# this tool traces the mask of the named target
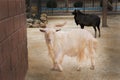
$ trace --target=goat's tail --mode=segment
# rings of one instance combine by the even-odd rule
[[[55,27],[60,27],[64,26],[67,22],[65,21],[64,23],[60,23],[55,25]]]

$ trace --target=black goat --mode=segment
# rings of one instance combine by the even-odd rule
[[[100,31],[100,17],[96,16],[98,15],[92,14],[85,14],[81,12],[78,10],[74,10],[72,13],[74,16],[75,23],[78,25],[79,23],[81,27],[81,29],[84,29],[84,26],[93,26],[93,27],[95,31],[95,38],[96,36],[97,31],[98,28],[99,34],[99,38],[101,36]],[[96,30],[96,26],[97,28]]]

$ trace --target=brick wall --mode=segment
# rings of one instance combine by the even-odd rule
[[[26,21],[25,6],[25,0],[0,0],[0,80],[24,80],[27,69],[28,68],[27,47],[26,25]]]

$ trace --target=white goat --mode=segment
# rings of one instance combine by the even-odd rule
[[[92,69],[93,71],[94,67],[94,55],[96,47],[97,41],[87,30],[81,29],[74,29],[67,31],[62,31],[59,29],[56,30],[55,28],[46,28],[44,29],[40,29],[40,31],[45,33],[45,37],[47,46],[49,51],[49,54],[53,62],[53,70],[56,70],[63,71],[63,69],[61,65],[65,54],[66,55],[67,55],[72,57],[77,56],[78,61],[81,62],[84,58],[85,60],[85,56],[88,56],[89,57],[91,61],[91,65],[90,69]],[[85,50],[88,50],[88,54],[84,53],[87,51]],[[78,70],[80,70],[80,66],[79,65]]]

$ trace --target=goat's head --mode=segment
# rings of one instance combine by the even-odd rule
[[[74,15],[78,14],[77,13],[77,10],[76,9],[71,13]]]
[[[45,33],[45,38],[48,44],[49,43],[52,41],[54,41],[54,39],[56,32],[60,31],[62,29],[57,29],[54,27],[62,27],[67,23],[65,22],[61,24],[57,24],[52,27],[41,28],[40,31]],[[46,25],[49,26],[51,25]]]
[[[75,9],[72,13],[73,15],[82,14],[84,14],[80,11]]]
[[[62,29],[49,28],[43,28],[45,29],[41,28],[40,31],[45,33],[45,38],[47,42],[47,43],[51,43],[51,41],[54,41],[55,36],[56,32],[60,31]]]

